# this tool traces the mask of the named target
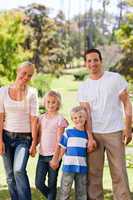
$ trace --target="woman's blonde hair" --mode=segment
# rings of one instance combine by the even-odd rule
[[[56,98],[58,103],[57,111],[58,110],[59,110],[61,106],[61,97],[60,93],[53,90],[48,91],[44,96],[43,99],[43,104],[45,104],[45,102],[48,96],[51,96]]]
[[[32,62],[28,61],[26,61],[22,63],[20,65],[19,63],[18,69],[20,69],[24,67],[29,67],[29,66],[34,68],[35,70],[35,66]]]

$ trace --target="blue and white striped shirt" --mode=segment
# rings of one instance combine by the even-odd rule
[[[62,135],[59,145],[63,148],[66,149],[65,154],[63,158],[63,172],[72,173],[87,173],[88,170],[87,165],[87,159],[86,161],[87,155],[87,143],[88,139],[87,132],[75,129],[76,128],[72,128],[72,129],[65,130],[67,131]]]

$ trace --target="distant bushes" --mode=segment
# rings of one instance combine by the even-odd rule
[[[54,77],[50,74],[47,74],[40,73],[36,74],[32,81],[31,85],[37,89],[38,91],[38,96],[41,97],[50,89],[50,85],[53,78]]]
[[[39,114],[44,114],[42,113],[46,112],[46,110],[44,106],[43,105],[39,105]]]
[[[76,72],[72,75],[74,76],[74,80],[78,80],[81,81],[85,79],[85,78],[88,74],[88,72],[86,71],[78,71],[80,72]]]
[[[42,105],[42,98],[47,91],[50,90],[50,86],[53,79],[53,76],[50,74],[49,74],[40,73],[36,74],[31,83],[31,85],[37,89],[39,98],[39,113],[41,114],[45,112],[46,111],[44,107],[44,105]]]

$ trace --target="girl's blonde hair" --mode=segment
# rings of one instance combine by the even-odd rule
[[[51,96],[56,98],[58,103],[57,111],[58,110],[59,110],[61,106],[61,97],[60,93],[53,90],[48,91],[44,96],[43,99],[43,104],[45,104],[45,102],[48,96]]]

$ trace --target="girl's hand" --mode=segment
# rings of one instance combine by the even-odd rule
[[[0,155],[2,156],[5,152],[5,145],[3,141],[1,139],[0,142]]]
[[[50,167],[54,170],[56,170],[59,166],[59,162],[56,161],[52,159],[50,162]]]

